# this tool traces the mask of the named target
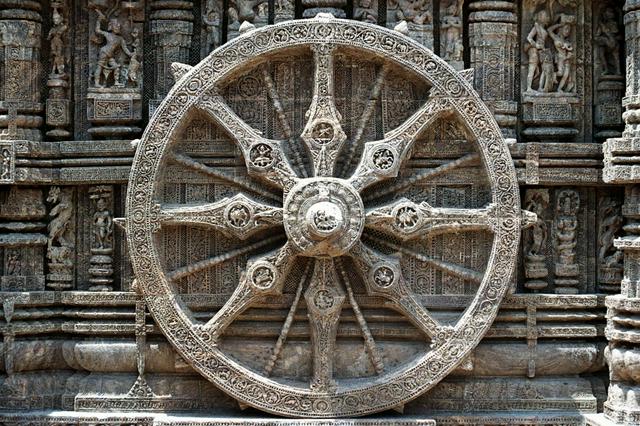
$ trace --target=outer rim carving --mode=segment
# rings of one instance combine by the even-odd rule
[[[177,83],[151,119],[137,149],[130,177],[127,195],[127,231],[129,247],[138,284],[157,324],[183,357],[198,371],[230,395],[252,406],[275,414],[297,417],[330,417],[363,415],[392,408],[412,399],[432,387],[454,369],[479,342],[497,314],[499,303],[509,287],[508,277],[515,267],[521,217],[517,182],[511,157],[498,127],[490,112],[467,81],[428,49],[396,32],[369,24],[345,20],[316,19],[304,21],[291,21],[262,28],[245,34],[218,49],[189,72]],[[161,159],[181,128],[186,114],[198,101],[200,96],[242,64],[251,62],[265,54],[297,46],[329,43],[361,50],[393,62],[416,73],[432,84],[435,90],[446,95],[474,135],[486,169],[498,218],[490,260],[476,296],[446,340],[415,362],[384,376],[385,380],[342,386],[331,394],[317,394],[308,389],[294,388],[261,376],[238,364],[210,345],[206,333],[200,332],[186,312],[182,310],[163,271],[153,237],[154,182],[159,178]]]

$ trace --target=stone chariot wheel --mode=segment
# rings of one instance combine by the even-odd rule
[[[127,234],[137,284],[158,326],[178,351],[197,371],[240,402],[279,415],[298,417],[360,416],[400,406],[431,388],[456,367],[479,342],[494,319],[514,269],[521,226],[532,219],[520,210],[518,185],[508,148],[491,114],[467,80],[429,50],[397,32],[367,24],[320,15],[313,20],[293,21],[249,31],[218,49],[194,68],[182,67],[183,74],[152,118],[137,148],[127,194]],[[439,271],[473,283],[477,288],[458,320],[445,322],[437,318],[413,291],[400,263],[411,242],[436,234],[480,231],[493,235],[486,266],[482,272],[419,253],[419,260]],[[298,134],[294,134],[269,72],[262,73],[283,137],[268,138],[240,117],[221,94],[225,83],[252,69],[264,70],[275,57],[282,62],[300,53],[309,55],[314,82],[309,86],[310,100]],[[249,308],[282,295],[294,263],[302,261],[305,266],[297,290],[292,295],[291,310],[263,370],[247,366],[222,350],[220,344],[226,330]],[[490,190],[489,203],[480,208],[437,207],[405,197],[390,200],[384,196],[475,162],[483,168]],[[404,363],[388,366],[357,302],[351,278],[357,275],[364,296],[399,313],[422,333],[426,351]],[[389,70],[398,69],[429,87],[421,107],[382,137],[359,144]],[[234,290],[213,317],[203,320],[195,315],[176,291],[176,282],[241,255],[248,259]],[[415,175],[399,177],[399,172],[414,151],[414,142],[437,121],[452,116],[464,126],[475,151]],[[176,148],[191,115],[205,116],[235,144],[246,165],[246,176],[232,176]],[[377,62],[379,71],[358,129],[346,131],[337,99],[334,69],[337,55],[353,55]],[[163,230],[179,226],[201,227],[204,232],[221,233],[247,245],[171,270],[159,247]],[[222,180],[239,190],[235,195],[197,204],[168,205],[162,201],[159,190],[167,164],[213,179]],[[336,338],[341,312],[348,307],[355,313],[375,374],[362,377],[337,377],[334,373]],[[306,303],[311,367],[308,380],[271,377],[299,304]]]

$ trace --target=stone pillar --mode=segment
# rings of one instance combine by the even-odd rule
[[[610,381],[608,398],[604,406],[604,415],[609,420],[621,424],[638,424],[640,420],[640,342],[637,337],[640,329],[632,319],[640,314],[640,163],[637,159],[640,151],[640,52],[637,48],[640,43],[640,0],[627,0],[624,11],[625,34],[627,50],[626,55],[627,78],[626,95],[622,102],[627,111],[623,115],[625,127],[622,137],[607,140],[604,145],[605,165],[603,176],[605,182],[625,185],[625,200],[621,211],[627,223],[623,228],[626,235],[614,241],[614,246],[624,252],[624,271],[620,294],[606,297],[607,325],[605,334],[609,342],[606,354],[610,372]]]
[[[41,140],[41,133],[40,129],[43,123],[42,113],[44,108],[41,102],[42,85],[40,60],[42,27],[41,6],[40,2],[31,1],[27,2],[8,2],[0,3],[0,140]]]
[[[154,43],[154,78],[153,97],[149,103],[149,117],[153,114],[155,110],[174,83],[170,68],[172,62],[189,63],[190,49],[193,32],[193,5],[191,1],[167,2],[163,0],[157,0],[151,3],[151,31]]]
[[[475,86],[482,98],[491,109],[506,138],[516,138],[517,113],[518,109],[516,87],[516,59],[518,43],[517,38],[517,25],[516,4],[512,1],[503,1],[499,2],[482,0],[476,0],[470,4],[470,12],[469,38],[471,62],[470,67],[475,69]]]

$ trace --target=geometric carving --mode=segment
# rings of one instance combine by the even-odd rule
[[[312,20],[287,22],[246,32],[213,52],[179,81],[153,116],[138,145],[127,194],[127,236],[138,285],[159,328],[194,369],[242,403],[285,416],[326,417],[361,415],[399,406],[432,387],[461,362],[488,329],[509,286],[517,251],[522,218],[514,168],[506,144],[491,114],[467,80],[430,51],[394,31],[355,21],[339,20],[322,13]],[[493,202],[483,210],[448,209],[408,203],[419,219],[406,210],[393,217],[407,229],[417,225],[439,232],[489,232],[494,236],[488,263],[484,273],[392,245],[392,239],[402,234],[395,228],[382,227],[389,237],[381,240],[374,221],[368,226],[364,209],[376,206],[362,200],[367,188],[401,179],[400,185],[413,186],[398,177],[420,135],[440,118],[454,116],[464,123],[484,166]],[[336,58],[354,53],[384,58],[385,66],[408,69],[431,88],[427,102],[395,129],[385,133],[381,139],[363,143],[360,160],[354,169],[338,175],[341,144],[348,138],[337,98]],[[315,70],[312,97],[299,138],[283,141],[267,137],[245,120],[247,111],[234,111],[223,95],[224,84],[261,58],[266,62],[292,46],[309,54]],[[251,306],[261,307],[265,298],[278,299],[300,262],[310,262],[312,270],[301,283],[275,349],[280,354],[298,301],[304,294],[310,323],[312,376],[305,380],[276,380],[273,366],[278,354],[268,362],[264,375],[234,360],[225,351],[225,332]],[[241,150],[249,178],[224,178],[241,193],[223,209],[220,203],[183,207],[163,205],[157,192],[165,161],[171,161],[204,179],[225,177],[223,173],[178,150],[179,126],[174,125],[195,114],[207,116]],[[420,329],[427,351],[399,368],[385,369],[353,292],[354,283],[348,271],[358,276],[369,296],[377,297]],[[465,315],[453,323],[443,322],[427,309],[405,280],[401,259],[413,254],[434,267],[477,285]],[[157,244],[160,223],[183,221],[247,238],[246,244],[232,251],[167,272]],[[250,255],[234,292],[211,319],[202,323],[183,303],[175,303],[174,283],[184,277],[192,277],[239,254]],[[334,348],[341,309],[348,296],[378,375],[374,378],[362,377],[355,381],[333,376]],[[254,194],[282,194],[283,210],[273,207],[273,224],[285,223],[266,239],[243,231],[260,231],[252,217],[258,205],[242,194],[245,190]],[[479,156],[471,154],[432,170],[424,179],[451,172]],[[430,12],[413,11],[402,1],[398,13],[419,26],[430,20]],[[270,78],[265,78],[275,109],[284,123],[287,119]],[[305,177],[299,162],[290,162],[290,157],[305,158],[312,177]],[[382,244],[398,254],[390,255],[376,248]],[[267,253],[251,253],[260,247],[272,247]],[[526,215],[524,222],[531,223],[532,215]],[[256,183],[264,184],[264,189],[256,190]]]

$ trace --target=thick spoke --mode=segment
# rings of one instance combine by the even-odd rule
[[[396,194],[423,181],[435,178],[451,171],[459,167],[463,167],[478,161],[480,158],[479,154],[471,153],[460,158],[446,163],[434,168],[415,175],[388,186],[365,197],[363,201],[369,201],[392,194]]]
[[[266,139],[261,134],[246,123],[238,116],[231,109],[220,95],[205,95],[201,97],[198,107],[212,118],[218,125],[222,127],[242,151],[249,174],[259,177],[271,184],[283,189],[285,193],[296,184],[297,177],[285,156],[280,141]]]
[[[383,140],[366,143],[361,160],[354,173],[349,180],[357,190],[361,190],[377,182],[397,176],[401,165],[408,155],[415,140],[424,130],[442,116],[453,111],[450,101],[446,98],[436,96],[428,99],[421,109],[415,113],[400,126],[387,134]]]
[[[301,136],[307,147],[312,159],[315,176],[332,176],[338,154],[346,138],[340,122],[342,118],[335,105],[334,70],[334,62],[333,53],[336,46],[327,44],[313,46],[313,50],[315,67],[313,97],[310,107],[307,113],[307,122]]]
[[[494,219],[494,205],[479,209],[451,208],[436,208],[425,202],[417,204],[407,199],[401,199],[390,204],[369,210],[366,214],[366,226],[386,232],[405,240],[445,233],[466,231],[487,230],[493,231],[496,223]]]
[[[369,247],[360,241],[353,247],[349,253],[360,272],[369,294],[375,296],[384,297],[388,302],[388,306],[406,315],[408,319],[434,342],[444,329],[440,323],[430,315],[426,308],[420,304],[406,283],[402,275],[400,264],[397,258],[385,255]]]
[[[290,244],[286,243],[283,247],[261,256],[250,259],[235,291],[222,308],[203,326],[203,330],[207,332],[212,336],[212,340],[216,342],[227,327],[243,312],[254,303],[257,298],[267,295],[274,295],[281,294],[285,279],[296,256]]]
[[[215,256],[204,260],[178,269],[168,273],[167,276],[169,280],[175,281],[194,274],[206,269],[214,267],[230,260],[236,257],[247,254],[282,239],[280,235],[271,237],[238,249],[231,250],[221,255]]]
[[[313,356],[313,375],[310,386],[312,390],[319,392],[332,392],[336,387],[333,377],[333,362],[335,351],[336,336],[340,314],[346,297],[344,293],[338,284],[338,279],[333,260],[329,258],[318,258],[315,262],[314,270],[310,284],[304,296],[307,304]]]
[[[349,302],[360,327],[368,354],[372,364],[377,374],[380,375],[384,373],[384,365],[381,354],[377,347],[372,334],[356,300],[349,278],[344,268],[342,260],[339,257],[336,261],[341,277],[347,291]]]
[[[195,171],[212,177],[221,180],[230,184],[246,190],[260,196],[281,202],[282,200],[282,196],[274,194],[256,186],[247,181],[234,176],[230,176],[222,172],[218,169],[211,167],[199,162],[184,154],[175,153],[170,156],[172,161],[183,166]]]
[[[465,267],[445,261],[432,258],[404,247],[394,244],[386,240],[368,236],[369,239],[381,245],[387,246],[388,248],[415,258],[422,262],[449,274],[465,280],[480,284],[483,278],[483,274]]]
[[[242,194],[238,194],[232,197],[224,198],[214,203],[209,203],[182,205],[178,207],[171,207],[161,208],[159,216],[160,226],[169,225],[186,225],[212,228],[232,237],[236,237],[243,240],[259,231],[283,224],[283,215],[282,208],[266,205],[255,201]]]

